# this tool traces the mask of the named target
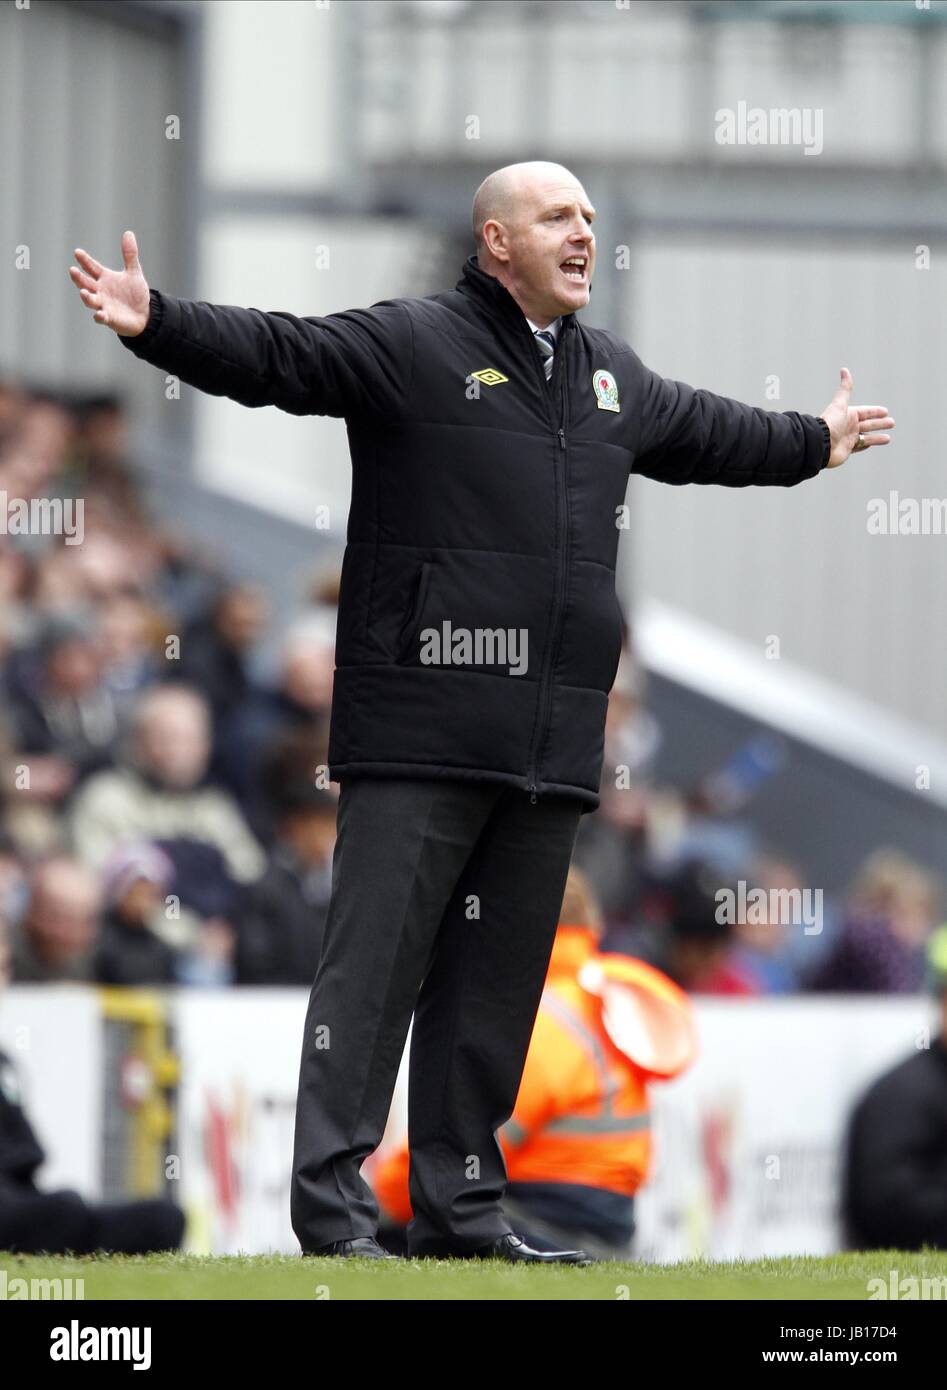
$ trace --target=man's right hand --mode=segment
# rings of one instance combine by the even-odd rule
[[[95,310],[94,321],[108,327],[121,336],[132,337],[139,335],[147,325],[150,309],[150,291],[141,269],[136,238],[132,231],[126,231],[122,238],[123,271],[109,270],[82,249],[76,249],[75,256],[82,269],[72,265],[69,273],[85,305]]]

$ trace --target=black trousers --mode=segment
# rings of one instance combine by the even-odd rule
[[[552,948],[582,805],[576,798],[541,796],[533,803],[525,792],[495,784],[425,779],[355,778],[341,784],[329,906],[321,959],[310,996],[301,1056],[291,1199],[292,1224],[304,1254],[332,1241],[377,1233],[378,1205],[359,1168],[382,1139],[411,1017],[414,1012],[409,1068],[410,1193],[415,1216],[408,1229],[408,1250],[417,1255],[470,1250],[510,1231],[501,1207],[507,1174],[496,1132],[513,1111]]]
[[[2,1184],[0,1188],[0,1249],[26,1254],[89,1254],[99,1250],[114,1253],[140,1254],[176,1249],[180,1246],[185,1227],[185,1213],[170,1200],[157,1198],[109,1203],[89,1203],[73,1190],[43,1192],[28,1184],[14,1186]]]

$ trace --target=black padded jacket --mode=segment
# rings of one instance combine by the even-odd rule
[[[578,796],[586,812],[598,806],[606,704],[620,655],[623,626],[614,581],[628,475],[638,474],[669,483],[792,486],[819,473],[829,459],[828,427],[810,414],[766,411],[657,375],[620,338],[567,315],[561,321],[550,382],[528,322],[509,292],[470,258],[455,289],[424,298],[395,299],[318,318],[183,300],[152,290],[150,319],[142,335],[120,340],[132,353],[196,388],[253,407],[272,405],[296,415],[328,415],[346,419],[353,470],[352,495],[342,567],[328,769],[333,781],[361,775],[490,780],[531,792]]]

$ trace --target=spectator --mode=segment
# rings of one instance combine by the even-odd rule
[[[732,994],[745,995],[758,992],[758,985],[729,963],[729,954],[733,939],[733,926],[719,910],[717,894],[724,886],[719,871],[709,863],[688,860],[669,880],[655,883],[642,897],[639,924],[633,928],[615,929],[607,932],[601,949],[629,955],[653,965],[688,993]]]
[[[74,422],[68,405],[50,392],[33,391],[22,396],[15,407],[14,418],[9,420],[0,458],[0,487],[11,497],[25,500],[47,494],[51,483],[61,469],[67,457]],[[42,551],[48,544],[48,537],[31,534],[17,536],[18,547],[30,552]]]
[[[914,993],[923,985],[925,943],[936,921],[939,889],[933,877],[902,853],[887,848],[870,855],[855,882],[846,915],[833,948],[807,978],[808,988],[816,991]]]
[[[20,672],[11,694],[11,718],[15,743],[25,763],[38,759],[58,761],[63,767],[63,783],[68,788],[111,762],[111,751],[119,727],[115,702],[104,682],[102,652],[98,643],[94,615],[77,609],[48,618],[38,646]]]
[[[215,765],[224,784],[233,791],[258,834],[268,834],[269,818],[261,786],[268,755],[283,739],[293,736],[321,738],[327,747],[328,723],[334,672],[334,646],[336,615],[327,608],[315,611],[287,635],[282,648],[279,689],[252,692],[221,721]]]
[[[605,932],[601,948],[643,960],[668,976],[683,990],[705,994],[752,994],[752,984],[727,969],[727,957],[733,937],[733,926],[719,918],[717,893],[721,885],[719,872],[711,864],[689,859],[666,881],[655,881],[642,896],[638,923],[633,927],[619,927]]]
[[[234,584],[222,588],[209,611],[188,627],[182,640],[179,679],[201,691],[211,708],[215,723],[225,717],[251,694],[253,688],[248,667],[248,656],[259,637],[266,618],[266,604],[258,587],[250,584]]]
[[[168,685],[145,691],[135,711],[130,756],[125,766],[98,774],[83,787],[72,805],[71,831],[78,854],[88,864],[101,869],[113,848],[129,840],[168,841],[185,840],[215,847],[223,855],[232,878],[244,883],[257,878],[264,868],[263,853],[229,794],[204,782],[210,751],[210,718],[205,699],[189,688]]]
[[[113,510],[140,526],[146,523],[129,458],[129,422],[121,397],[115,393],[107,392],[84,397],[75,402],[74,409],[76,426],[71,454],[69,473],[64,480],[67,485],[71,483],[78,494],[107,501]]]
[[[844,1156],[842,1214],[847,1244],[854,1249],[918,1250],[926,1245],[939,1250],[947,1249],[947,925],[942,926],[931,936],[928,953],[929,980],[939,1004],[939,1032],[928,1047],[919,1049],[873,1083],[856,1106],[847,1133]]]
[[[12,938],[12,973],[16,983],[41,983],[65,981],[90,981],[94,979],[94,955],[99,931],[102,897],[99,884],[94,874],[82,864],[64,857],[47,860],[33,872],[26,912]]]
[[[160,841],[158,845],[173,862],[175,874],[175,892],[179,899],[181,923],[193,923],[187,944],[188,948],[176,961],[176,977],[180,983],[204,987],[214,987],[232,983],[235,934],[232,922],[238,888],[230,874],[227,862],[218,848],[211,844],[180,838]]]
[[[180,1247],[186,1221],[180,1208],[163,1198],[111,1203],[88,1203],[75,1190],[42,1191],[36,1184],[36,1175],[46,1156],[25,1112],[18,1075],[9,1056],[0,1050],[0,1249],[19,1254],[90,1254],[94,1252],[137,1254]],[[4,924],[0,920],[0,994],[10,979],[9,956]]]
[[[101,632],[105,682],[115,701],[120,722],[124,725],[128,712],[143,689],[156,682],[160,670],[157,654],[157,641],[160,629],[160,620],[156,610],[133,591],[115,593],[101,605]]]
[[[821,927],[822,923],[804,922],[795,907],[804,903],[802,881],[793,866],[777,859],[763,856],[758,860],[748,876],[747,898],[751,910],[736,918],[734,940],[727,963],[738,974],[754,984],[761,994],[780,994],[794,991],[798,986],[797,972],[792,963],[793,936],[802,935],[808,925]],[[751,899],[751,894],[765,893],[765,906]]]
[[[0,775],[3,781],[0,796],[0,837],[17,855],[38,859],[60,852],[64,847],[62,828],[61,803],[71,784],[71,768],[58,756],[32,756],[27,763],[16,750],[9,722],[0,710]]]
[[[100,984],[126,986],[170,985],[175,979],[176,952],[162,929],[166,922],[165,899],[174,882],[174,867],[170,858],[155,846],[144,844],[119,847],[105,864],[104,889],[107,907],[95,956],[94,976]]]
[[[246,985],[311,985],[318,964],[331,886],[333,845],[335,840],[337,800],[333,793],[317,786],[299,767],[288,772],[279,794],[276,841],[264,876],[246,890],[237,914],[236,983]]]
[[[230,921],[235,891],[222,855],[213,846],[175,840],[166,844],[125,844],[114,851],[105,867],[104,882],[108,906],[94,966],[98,983],[128,986],[198,985],[208,987],[231,983],[234,934]]]

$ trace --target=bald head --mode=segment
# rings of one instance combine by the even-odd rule
[[[478,188],[474,198],[472,213],[472,229],[479,253],[483,248],[483,231],[486,221],[493,219],[507,225],[512,224],[527,206],[531,196],[545,185],[560,186],[572,185],[581,190],[580,182],[562,165],[545,161],[529,161],[504,166],[487,176]]]
[[[480,268],[503,283],[529,318],[542,328],[563,313],[571,313],[587,305],[595,252],[594,238],[591,227],[594,211],[579,180],[562,165],[544,161],[529,161],[506,166],[491,173],[475,192],[472,213],[472,225]],[[578,258],[581,264],[567,267]]]
[[[60,965],[78,958],[91,947],[98,927],[98,915],[101,909],[101,889],[97,878],[89,868],[67,857],[58,857],[45,862],[34,873],[29,904],[24,923],[34,948],[48,965]]]
[[[150,689],[140,698],[134,720],[135,757],[139,767],[168,789],[187,790],[195,786],[205,772],[211,748],[211,725],[209,708],[203,696],[187,686],[164,685]]]

